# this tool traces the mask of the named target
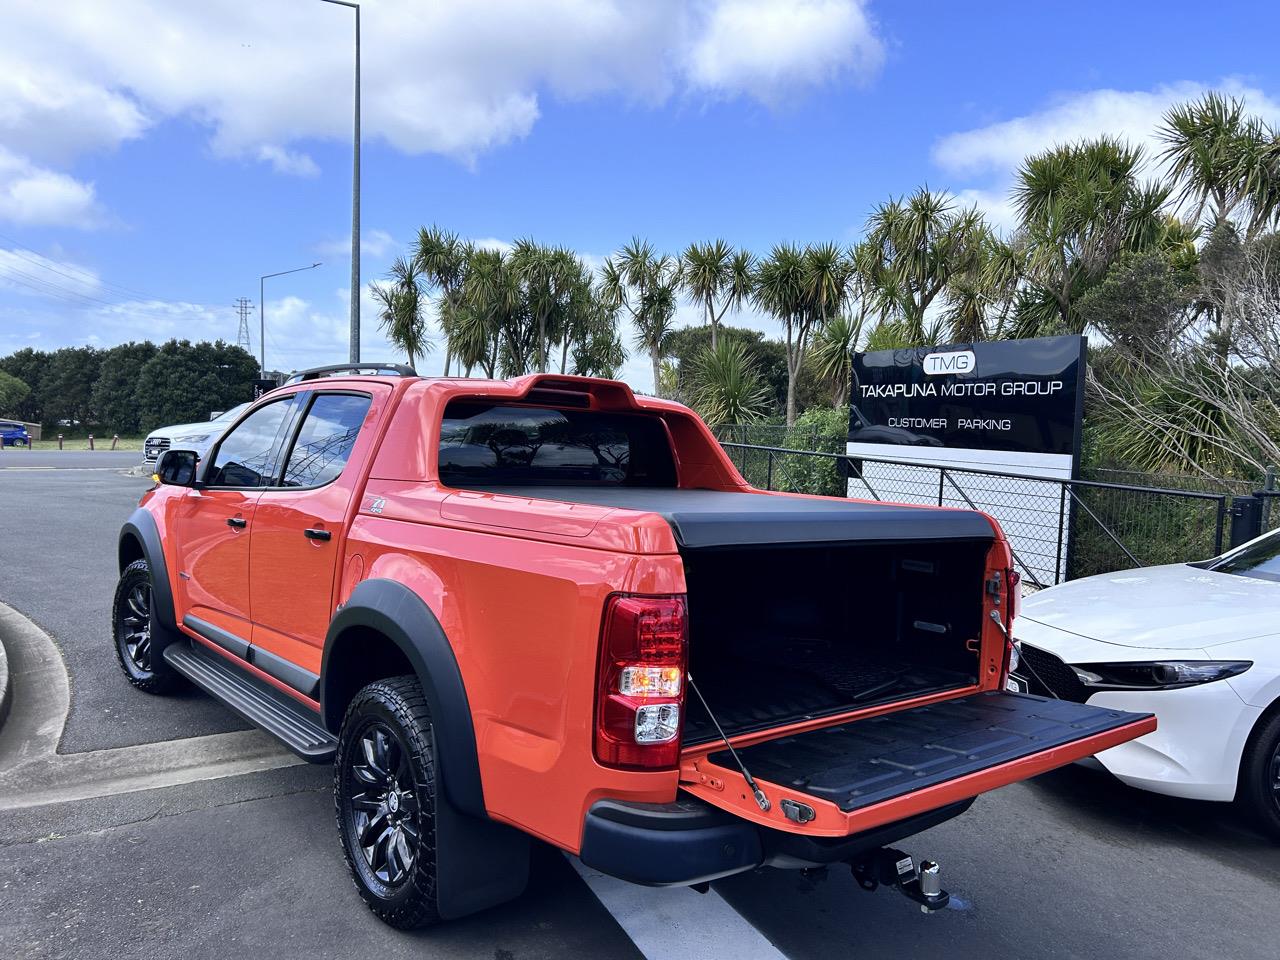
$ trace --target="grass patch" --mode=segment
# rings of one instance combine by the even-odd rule
[[[141,453],[145,437],[120,437],[115,446],[115,451],[135,451]],[[87,437],[68,438],[64,436],[62,449],[66,452],[86,452],[90,449]],[[33,441],[31,449],[35,451],[59,451],[56,433],[52,438]],[[103,436],[95,435],[94,447],[95,452],[110,451],[112,447],[112,435]],[[3,453],[7,455],[13,453],[20,455],[25,452],[24,448],[5,447]]]

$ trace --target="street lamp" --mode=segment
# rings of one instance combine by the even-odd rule
[[[360,120],[361,97],[360,78],[360,5],[346,0],[322,0],[353,9],[355,13],[354,103],[353,191],[352,195],[350,329],[349,361],[354,364],[360,363],[360,300],[361,296],[360,273],[360,150],[361,141]]]
[[[260,276],[260,297],[259,301],[260,311],[260,377],[265,380],[265,318],[264,295],[264,283],[265,279],[303,271],[313,269],[321,265],[321,262],[316,262],[310,265]]]

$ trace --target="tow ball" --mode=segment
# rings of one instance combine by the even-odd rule
[[[896,849],[883,848],[864,855],[850,863],[854,878],[861,888],[870,892],[883,885],[894,888],[909,899],[919,904],[922,912],[929,913],[943,908],[949,903],[950,895],[940,887],[940,869],[938,863],[928,860],[921,860],[918,866],[912,856]]]

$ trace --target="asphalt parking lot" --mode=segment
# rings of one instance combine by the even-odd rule
[[[1144,795],[1084,769],[1067,769],[981,797],[968,815],[907,841],[906,849],[941,861],[953,908],[929,917],[893,893],[863,894],[847,873],[832,869],[825,878],[769,871],[722,880],[705,896],[688,890],[651,891],[582,878],[573,863],[552,850],[539,850],[529,893],[516,902],[455,924],[411,935],[384,928],[364,910],[345,872],[333,824],[328,771],[271,751],[254,772],[185,782],[175,773],[162,786],[124,791],[107,773],[162,745],[197,750],[244,725],[198,693],[165,700],[135,692],[118,675],[107,632],[116,532],[148,481],[120,472],[137,454],[104,461],[104,455],[23,454],[22,470],[0,460],[0,510],[14,522],[0,540],[0,599],[51,634],[70,678],[70,707],[53,764],[79,761],[103,781],[81,785],[77,798],[16,805],[13,800],[41,786],[0,778],[0,957],[307,957],[681,957],[897,958],[926,955],[954,958],[1276,958],[1279,939],[1280,849],[1243,825],[1230,807]]]

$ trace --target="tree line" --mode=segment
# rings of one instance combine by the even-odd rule
[[[1280,135],[1236,100],[1212,92],[1169,109],[1156,132],[1160,148],[1154,157],[1117,138],[1101,137],[1055,146],[1022,161],[1010,197],[1017,223],[1006,234],[944,192],[924,187],[876,206],[855,245],[779,243],[760,255],[716,239],[667,253],[636,237],[593,271],[573,252],[523,239],[510,249],[480,248],[437,226],[426,227],[375,292],[387,335],[414,359],[431,349],[426,308],[434,302],[445,353],[444,372],[508,376],[538,370],[613,376],[632,347],[651,361],[657,393],[692,403],[710,421],[743,422],[778,416],[791,425],[805,406],[846,404],[853,351],[1085,332],[1092,334],[1089,425],[1097,458],[1143,468],[1255,473],[1280,459],[1280,409],[1273,398],[1280,369],[1277,217],[1280,212]],[[774,343],[725,322],[747,307],[774,317],[783,333]],[[702,333],[673,329],[680,298],[698,308]],[[624,316],[636,331],[630,345],[619,339]]]
[[[196,342],[173,340],[157,345],[149,341],[125,343],[111,348],[69,347],[48,351],[24,348],[0,359],[0,415],[42,424],[47,428],[91,429],[98,426],[123,435],[135,435],[163,425],[207,420],[214,410],[223,410],[253,398],[252,380],[258,375],[257,361],[240,347],[222,342]]]

